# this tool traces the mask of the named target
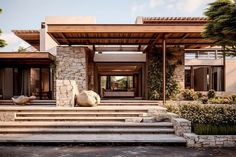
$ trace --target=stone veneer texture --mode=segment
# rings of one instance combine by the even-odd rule
[[[87,89],[87,63],[86,48],[84,47],[73,47],[69,46],[67,47],[59,46],[58,48],[57,46],[56,67],[56,100],[57,106],[64,107],[70,107],[74,106],[74,102],[75,94],[82,91]]]
[[[187,141],[187,146],[190,147],[236,147],[236,135],[197,135],[193,133],[188,133],[184,134],[184,136]]]
[[[171,121],[173,124],[175,132],[176,135],[181,136],[182,136],[186,133],[191,133],[191,122],[185,119],[181,118],[172,118]]]

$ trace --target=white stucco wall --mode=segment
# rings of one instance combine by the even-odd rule
[[[47,30],[47,24],[95,24],[96,22],[96,21],[95,17],[89,16],[49,16],[45,18],[45,28],[40,30],[40,51],[44,51],[49,52],[53,55],[56,55],[56,47],[59,45],[48,35]]]
[[[231,92],[236,93],[236,59],[227,59],[226,62],[226,68],[225,68],[226,70],[225,75],[226,73],[225,82],[225,91],[227,92]]]
[[[92,16],[47,16],[45,19],[45,24],[95,24],[96,22],[96,18]]]

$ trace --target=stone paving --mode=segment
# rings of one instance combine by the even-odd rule
[[[212,157],[236,157],[236,148],[214,149],[193,149],[177,146],[107,146],[82,146],[84,145],[74,146],[70,145],[64,146],[25,146],[19,145],[21,146],[0,146],[0,157],[159,157],[157,156],[166,157]]]

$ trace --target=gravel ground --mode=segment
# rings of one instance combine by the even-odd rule
[[[236,148],[226,148],[218,149],[214,148],[208,149],[199,149],[187,148],[183,146],[89,146],[77,145],[55,146],[41,146],[21,145],[15,146],[0,146],[0,157],[159,157],[157,156],[164,157],[205,157],[209,156],[216,157],[236,157]]]

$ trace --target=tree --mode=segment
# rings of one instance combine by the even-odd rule
[[[6,46],[7,45],[5,41],[1,39],[0,40],[0,48]],[[0,36],[2,32],[0,28]],[[0,14],[2,11],[2,9],[0,9]]]
[[[19,46],[17,50],[17,52],[25,52],[26,50],[27,49],[21,46]]]
[[[203,35],[206,38],[214,40],[216,45],[224,47],[227,52],[233,52],[230,54],[236,55],[236,3],[230,0],[217,0],[214,2],[209,4],[209,6],[206,10],[204,14],[207,16],[208,20]]]

